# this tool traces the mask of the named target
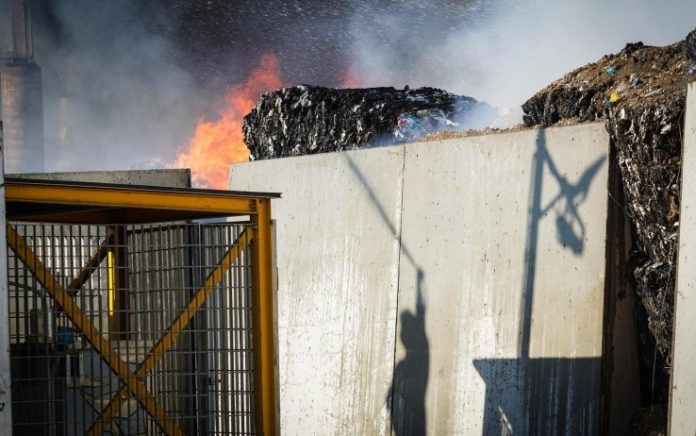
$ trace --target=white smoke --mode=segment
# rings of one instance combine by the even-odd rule
[[[185,146],[202,111],[201,100],[188,72],[177,66],[172,56],[175,51],[169,41],[150,29],[148,21],[136,11],[123,7],[123,2],[98,2],[72,1],[56,2],[53,9],[62,34],[60,44],[53,42],[52,35],[35,26],[36,60],[43,69],[46,165],[48,171],[129,169],[149,166],[151,160],[159,156],[171,157],[178,147]]]
[[[53,42],[51,32],[35,26],[35,58],[43,69],[47,171],[128,169],[172,161],[178,149],[188,144],[199,117],[213,114],[227,85],[239,80],[262,52],[277,53],[286,83],[341,84],[336,71],[348,64],[364,86],[432,86],[473,97],[501,108],[515,108],[552,80],[575,68],[622,48],[625,43],[641,40],[648,44],[663,45],[683,38],[696,24],[696,0],[484,0],[354,0],[350,2],[309,0],[291,7],[281,0],[264,2],[248,0],[226,10],[230,15],[221,18],[211,11],[210,28],[241,28],[239,33],[221,33],[219,45],[201,44],[201,51],[220,46],[224,59],[210,55],[206,69],[186,68],[180,44],[173,39],[171,30],[183,24],[175,12],[150,8],[143,13],[137,1],[94,2],[86,0],[50,2],[62,38]],[[195,33],[190,44],[197,48]]]
[[[353,70],[368,84],[383,84],[439,87],[449,91],[471,96],[499,107],[517,107],[547,84],[573,69],[598,59],[605,54],[619,51],[626,43],[640,41],[650,45],[667,45],[684,38],[696,25],[696,0],[506,0],[470,2],[468,8],[447,9],[444,13],[438,12],[439,5],[411,0],[399,0],[386,10],[359,10],[354,17],[352,30],[353,44],[352,60]]]

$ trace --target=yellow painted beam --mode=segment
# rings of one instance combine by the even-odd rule
[[[252,258],[253,290],[252,298],[254,358],[255,414],[255,429],[257,435],[268,436],[276,436],[279,432],[279,424],[277,419],[278,393],[275,374],[276,363],[275,336],[276,329],[274,316],[275,298],[273,286],[273,256],[271,218],[271,199],[258,199],[256,203],[257,214],[252,217],[252,222],[256,228],[256,237],[252,244]]]
[[[127,363],[112,349],[110,344],[102,334],[82,312],[71,296],[61,285],[34,252],[26,244],[23,237],[19,235],[11,224],[7,224],[7,239],[8,245],[31,272],[72,322],[81,332],[86,339],[124,383],[129,391],[133,394],[142,406],[155,420],[165,434],[179,436],[183,434],[176,422],[168,418],[164,409],[149,392],[144,383],[131,373]]]
[[[236,261],[240,255],[253,240],[254,232],[252,228],[248,228],[241,233],[236,241],[218,263],[215,268],[207,278],[204,284],[196,293],[189,303],[167,330],[137,369],[135,375],[139,377],[144,375],[155,367],[165,354],[172,346],[195,315],[197,310],[202,306],[223,278],[225,273]],[[91,435],[101,435],[106,426],[118,413],[123,403],[126,399],[127,390],[124,385],[106,406],[86,434]]]
[[[116,188],[73,186],[32,185],[8,182],[5,186],[5,198],[7,202],[18,202],[60,204],[65,204],[75,206],[97,206],[119,208],[134,208],[168,210],[233,215],[249,215],[255,213],[254,209],[255,199],[228,195],[218,195],[206,192],[193,192],[130,190],[123,188]]]

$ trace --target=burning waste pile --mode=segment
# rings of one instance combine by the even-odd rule
[[[488,126],[497,114],[493,108],[470,97],[455,95],[439,89],[431,88],[406,89],[400,90],[391,87],[356,89],[337,89],[314,86],[301,85],[263,94],[251,112],[245,117],[243,129],[246,143],[253,159],[265,159],[354,149],[416,140],[431,131],[446,130],[459,130]]]
[[[628,264],[640,303],[639,320],[641,340],[643,368],[663,373],[661,386],[654,387],[665,400],[667,393],[666,375],[670,368],[679,210],[682,120],[684,115],[687,83],[696,79],[696,29],[683,41],[664,47],[652,47],[637,43],[629,44],[617,54],[605,56],[598,61],[575,70],[537,93],[523,105],[524,123],[528,126],[548,126],[560,123],[582,122],[604,119],[609,133],[623,185],[626,212],[631,223],[634,237],[633,248]]]

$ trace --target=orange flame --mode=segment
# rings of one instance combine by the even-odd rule
[[[344,70],[339,73],[338,88],[360,88],[364,86],[363,83],[364,81],[360,74],[353,68],[349,68]]]
[[[372,77],[356,66],[351,66],[338,73],[337,82],[337,88],[351,88],[382,87],[388,87],[396,85],[387,78],[380,78]]]
[[[259,67],[251,73],[243,83],[230,86],[225,97],[225,105],[218,119],[213,121],[202,119],[198,121],[194,134],[187,148],[177,153],[175,167],[191,168],[193,176],[193,184],[197,187],[222,189],[227,188],[229,165],[234,162],[240,162],[249,160],[250,153],[244,141],[242,129],[243,117],[250,112],[261,94],[281,87],[280,73],[277,58],[272,54],[266,54],[261,57]]]

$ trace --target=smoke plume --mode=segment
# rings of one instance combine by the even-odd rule
[[[441,87],[451,92],[469,95],[499,107],[515,108],[545,85],[573,69],[595,60],[608,53],[619,51],[626,43],[638,41],[653,45],[666,45],[681,39],[696,26],[696,2],[689,0],[567,0],[563,1],[543,0],[520,1],[508,0],[468,2],[464,7],[461,2],[446,2],[440,5],[414,0],[400,0],[381,10],[374,10],[367,6],[359,10],[352,20],[351,34],[354,40],[350,54],[353,71],[367,84],[385,84]]]
[[[230,89],[246,80],[265,52],[278,58],[280,82],[290,85],[305,83],[327,86],[434,86],[482,100],[498,107],[515,108],[544,85],[580,65],[621,49],[626,42],[641,40],[648,44],[667,44],[683,38],[696,24],[696,3],[692,0],[565,0],[534,0],[521,2],[512,0],[375,0],[335,1],[241,0],[233,2],[218,0],[173,0],[166,2],[115,0],[106,2],[37,0],[33,2],[36,61],[43,67],[47,169],[53,171],[141,168],[171,162],[190,144],[198,121],[221,119]]]

